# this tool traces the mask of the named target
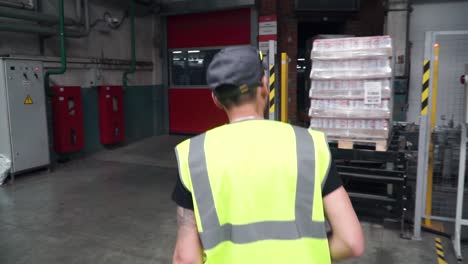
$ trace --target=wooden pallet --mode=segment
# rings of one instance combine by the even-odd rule
[[[338,148],[343,149],[356,149],[360,147],[362,148],[363,147],[367,148],[371,147],[373,150],[382,152],[387,151],[388,147],[388,140],[384,139],[363,139],[343,138],[329,138],[329,141],[338,143]]]

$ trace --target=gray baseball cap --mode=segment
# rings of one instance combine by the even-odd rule
[[[261,53],[255,47],[249,46],[238,46],[236,47],[229,47],[223,49],[215,55],[207,70],[207,82],[210,88],[214,91],[222,85],[231,85],[239,87],[242,94],[249,88],[259,87],[262,83],[262,78],[264,75],[264,67],[261,58]]]

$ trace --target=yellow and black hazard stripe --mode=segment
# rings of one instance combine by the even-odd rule
[[[438,263],[439,264],[448,264],[445,258],[443,247],[441,241],[442,240],[438,237],[436,237],[435,240],[435,247],[437,255]]]
[[[269,112],[271,113],[275,113],[275,90],[276,85],[275,70],[275,65],[270,65],[269,68],[269,85],[270,89],[269,100]]]
[[[430,74],[430,60],[424,60],[423,71],[422,87],[421,100],[421,115],[427,115],[428,111],[429,97]]]

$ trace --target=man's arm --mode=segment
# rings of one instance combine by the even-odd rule
[[[364,251],[364,239],[362,229],[347,193],[343,187],[340,187],[323,198],[324,209],[331,226],[332,232],[331,236],[329,236],[329,247],[332,260],[336,261],[354,257],[358,257],[362,255]]]
[[[193,211],[179,206],[177,208],[177,219],[178,227],[177,240],[173,257],[173,264],[199,264],[203,263],[202,256],[202,248],[198,233],[195,219]]]

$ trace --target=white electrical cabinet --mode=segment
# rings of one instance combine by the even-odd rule
[[[13,174],[41,167],[47,167],[50,163],[48,131],[46,113],[46,103],[42,62],[16,58],[0,58],[0,153],[11,159],[11,168],[10,172]]]

